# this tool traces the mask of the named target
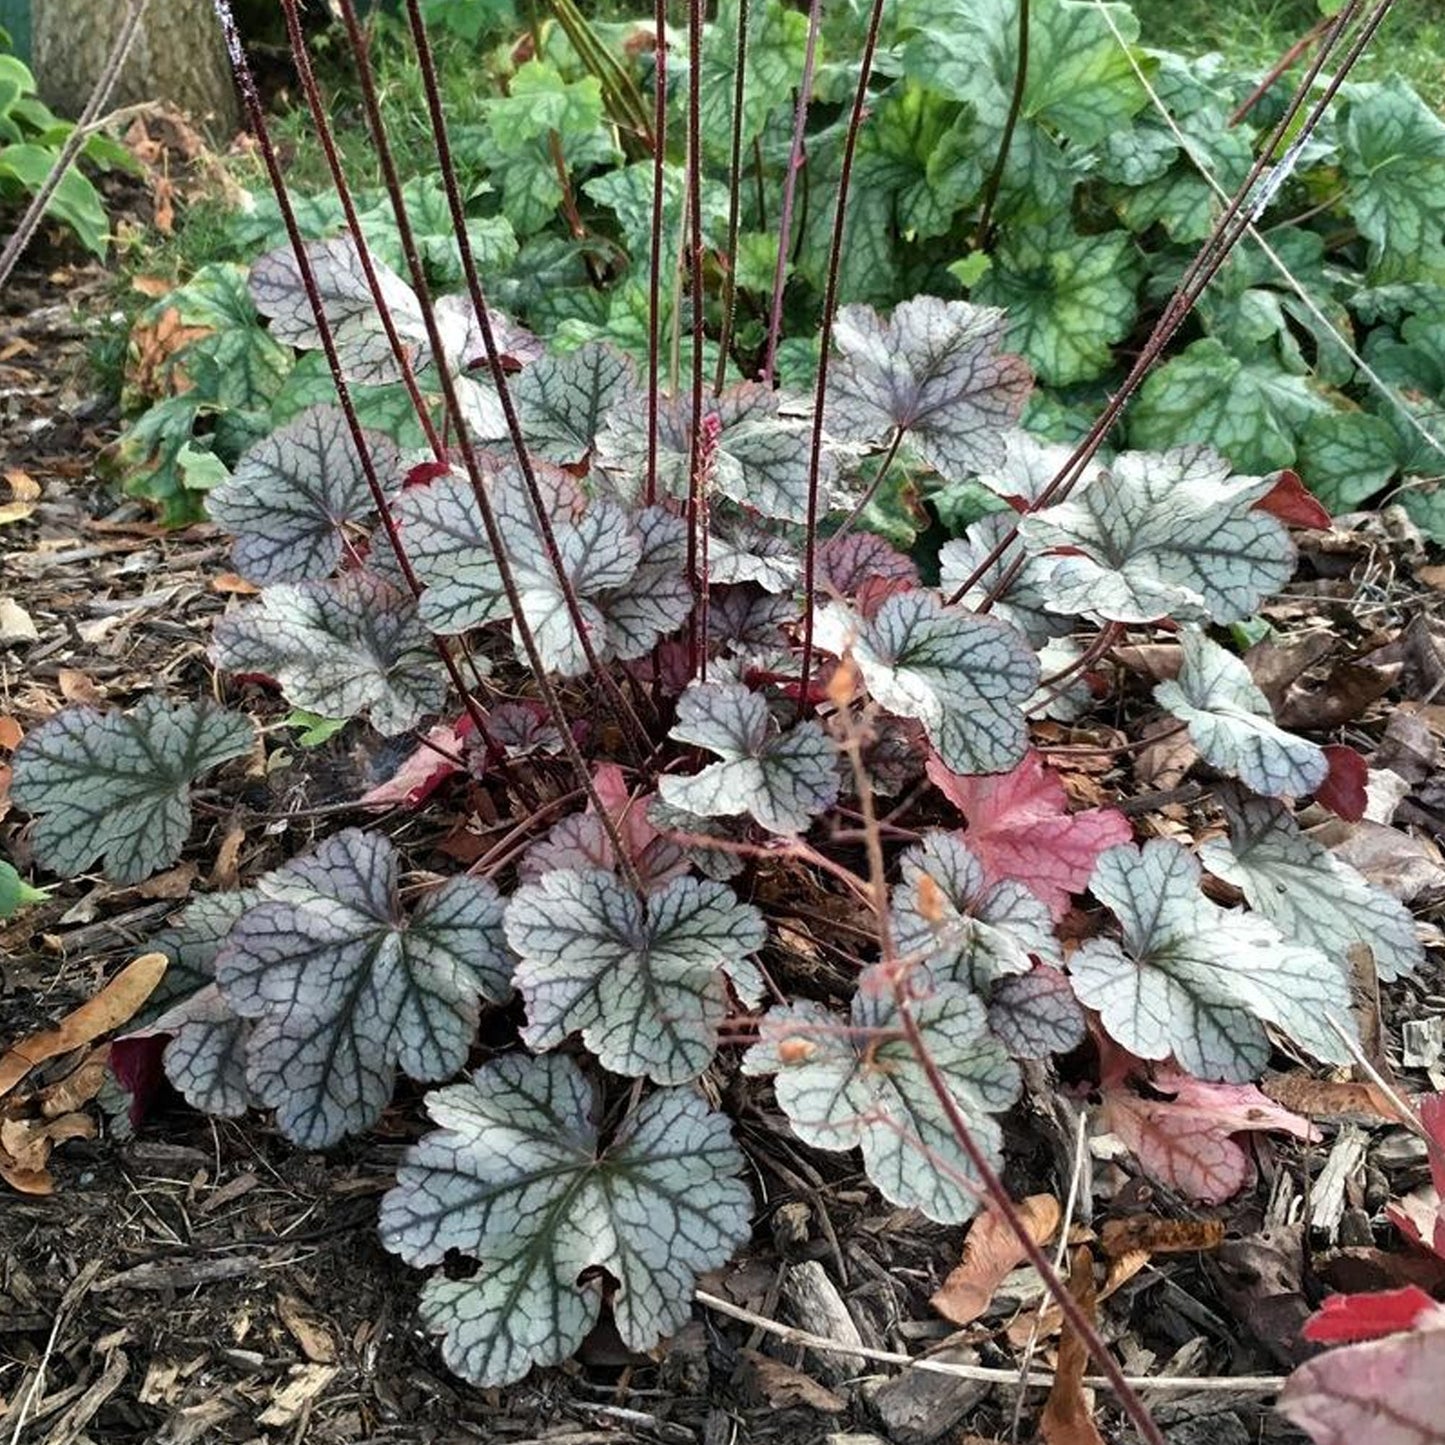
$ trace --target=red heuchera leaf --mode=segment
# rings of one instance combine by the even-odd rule
[[[163,1068],[163,1055],[171,1036],[167,1034],[148,1034],[116,1040],[110,1044],[108,1059],[111,1071],[122,1088],[130,1097],[128,1116],[131,1126],[139,1126],[160,1093],[168,1087]]]
[[[1430,1317],[1439,1314],[1445,1320],[1445,1309],[1417,1285],[1409,1285],[1399,1289],[1359,1294],[1336,1294],[1327,1298],[1320,1309],[1306,1321],[1302,1334],[1306,1340],[1321,1344],[1352,1343],[1374,1339],[1419,1325],[1428,1327]]]
[[[1355,750],[1345,745],[1326,745],[1323,750],[1329,765],[1329,772],[1315,794],[1315,800],[1347,821],[1356,822],[1363,818],[1367,802],[1366,786],[1368,778],[1368,768],[1364,758]]]
[[[363,806],[416,808],[448,778],[462,769],[439,749],[461,756],[465,753],[467,735],[474,730],[470,718],[464,717],[454,724],[439,724],[433,727],[411,755],[405,759],[392,778],[368,790],[359,801]]]
[[[1030,750],[1011,773],[962,777],[950,771],[936,755],[931,755],[927,767],[929,778],[960,810],[968,822],[966,842],[979,859],[990,883],[1012,878],[1022,882],[1046,903],[1056,920],[1067,912],[1070,895],[1085,890],[1101,852],[1132,840],[1132,830],[1126,817],[1114,809],[1098,808],[1070,814],[1062,779],[1046,767],[1038,753]]]
[[[1444,1308],[1437,1319],[1431,1315],[1429,1327],[1419,1327],[1378,1340],[1327,1351],[1294,1370],[1277,1401],[1280,1411],[1318,1445],[1445,1445],[1445,1327]]]
[[[1255,504],[1254,510],[1267,512],[1289,526],[1322,530],[1330,528],[1332,520],[1330,514],[1313,494],[1308,491],[1299,475],[1287,469],[1278,473],[1274,488]]]
[[[1208,1083],[1171,1069],[1162,1069],[1152,1079],[1154,1089],[1175,1096],[1167,1100],[1145,1098],[1122,1086],[1104,1088],[1102,1096],[1107,1125],[1129,1148],[1147,1174],[1205,1203],[1220,1204],[1237,1193],[1254,1177],[1251,1159],[1234,1135],[1259,1130],[1277,1130],[1306,1140],[1319,1137],[1309,1121],[1275,1103],[1253,1085]]]
[[[452,469],[449,463],[432,460],[420,462],[412,467],[406,472],[402,489],[406,490],[427,485],[438,478],[449,475]]]

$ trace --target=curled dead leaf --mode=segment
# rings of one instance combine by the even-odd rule
[[[1025,1258],[1025,1251],[1000,1210],[994,1205],[974,1219],[964,1244],[961,1260],[930,1300],[933,1308],[954,1324],[967,1325],[982,1316],[1004,1278]],[[1053,1195],[1038,1194],[1026,1198],[1015,1207],[1033,1242],[1042,1246],[1050,1241],[1059,1227],[1063,1211],[1059,1202]]]

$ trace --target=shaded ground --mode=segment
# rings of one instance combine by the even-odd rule
[[[70,1140],[53,1155],[54,1194],[0,1193],[0,1438],[38,1442],[359,1441],[652,1442],[673,1445],[825,1441],[836,1433],[867,1432],[900,1444],[1010,1438],[1013,1391],[811,1353],[704,1310],[660,1361],[634,1358],[601,1332],[578,1363],[497,1393],[458,1384],[414,1326],[418,1277],[383,1253],[374,1236],[376,1201],[422,1117],[407,1089],[367,1141],[322,1157],[294,1152],[260,1119],[209,1122],[173,1103],[154,1111],[133,1136],[122,1113],[106,1114],[98,1138]],[[232,592],[223,540],[204,526],[168,536],[106,490],[95,471],[116,424],[86,379],[86,332],[70,318],[104,306],[105,278],[92,271],[18,279],[0,318],[0,471],[35,510],[0,530],[0,590],[30,621],[33,637],[12,611],[0,650],[0,713],[29,728],[67,701],[128,701],[150,687],[180,695],[215,686],[204,652],[210,624]],[[1150,1399],[1175,1445],[1295,1439],[1252,1395],[1218,1388],[1221,1375],[1281,1374],[1301,1357],[1297,1326],[1327,1289],[1399,1284],[1404,1267],[1380,1208],[1425,1178],[1423,1149],[1377,1116],[1317,1109],[1326,1138],[1317,1146],[1258,1144],[1259,1185],[1223,1211],[1227,1242],[1213,1254],[1160,1255],[1119,1285],[1102,1320],[1131,1372],[1202,1377],[1215,1386]],[[773,1120],[767,1094],[721,1076],[753,1163],[763,1218],[751,1253],[702,1287],[760,1316],[831,1334],[850,1316],[862,1346],[914,1354],[948,1339],[951,1361],[1017,1369],[1021,1356],[1016,1320],[1038,1291],[1015,1276],[980,1323],[955,1337],[926,1301],[958,1258],[960,1234],[886,1207],[845,1160],[802,1151]],[[353,814],[344,802],[395,763],[345,736],[262,778],[236,765],[198,795],[198,823],[182,865],[133,890],[80,880],[0,929],[0,1046],[62,1016],[132,956],[195,887],[234,886]],[[1423,908],[1445,896],[1437,853],[1443,797],[1434,762],[1442,718],[1441,598],[1422,553],[1381,534],[1315,546],[1304,581],[1277,613],[1328,619],[1338,645],[1313,663],[1325,697],[1354,686],[1364,702],[1346,718],[1348,736],[1369,752],[1390,743],[1407,775],[1411,848],[1375,858],[1379,870],[1418,869]],[[1010,1186],[1016,1195],[1065,1187],[1060,1165],[1075,1107],[1040,1074],[1042,1108],[1021,1108],[1010,1122]],[[1135,794],[1131,810],[1149,833],[1187,832],[1196,825],[1158,758],[1121,773],[1074,755],[1076,787]],[[1440,1014],[1445,987],[1435,958],[1423,981],[1390,987],[1381,1004],[1381,1059],[1401,1063],[1400,1024]],[[1102,1163],[1093,1185],[1113,1216],[1145,1211],[1187,1220],[1206,1212]],[[413,816],[381,820],[415,850],[437,840]],[[23,866],[25,837],[12,816],[0,837]],[[1414,1088],[1443,1082],[1424,1066],[1403,1075]],[[1019,1439],[1030,1439],[1041,1394],[1031,1394]],[[64,1078],[74,1059],[41,1070],[39,1083]],[[1374,704],[1387,693],[1411,707],[1391,714]],[[1034,1363],[1050,1368],[1055,1345],[1045,1338]]]

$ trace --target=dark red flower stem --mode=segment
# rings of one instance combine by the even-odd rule
[[[742,184],[742,136],[748,50],[749,0],[738,0],[738,12],[729,176],[730,180],[729,208],[718,359],[714,380],[714,395],[720,395],[725,385],[728,358],[732,340],[736,295],[736,272]]]
[[[694,677],[700,674],[707,639],[702,630],[703,599],[708,585],[702,529],[706,526],[705,490],[707,481],[703,460],[703,436],[705,309],[704,258],[701,212],[702,166],[701,162],[700,61],[705,8],[704,0],[690,0],[688,49],[689,58],[688,115],[685,185],[687,205],[687,240],[691,314],[690,403],[687,522],[688,530],[687,566],[695,601],[689,629],[689,666]]]
[[[649,506],[657,501],[658,448],[660,395],[662,275],[667,121],[667,0],[656,0],[654,14],[656,34],[655,44],[652,203],[650,241],[647,426],[647,450],[645,500]]]

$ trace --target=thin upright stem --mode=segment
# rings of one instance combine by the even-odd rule
[[[844,143],[827,269],[820,338],[820,351],[814,395],[807,490],[804,563],[804,613],[798,715],[803,717],[811,706],[809,692],[813,655],[817,536],[827,379],[852,170],[865,109],[872,69],[886,0],[874,0],[867,28],[857,84]]]
[[[986,183],[974,245],[977,251],[985,251],[991,239],[993,214],[1020,115],[1027,86],[1030,40],[1030,0],[1019,0],[1017,43],[1018,54],[1010,103],[995,160]]]
[[[738,239],[740,220],[740,201],[743,181],[742,168],[743,111],[746,88],[746,68],[748,51],[749,0],[738,0],[738,13],[730,161],[730,195],[718,360],[714,381],[714,395],[720,395],[724,387],[734,320]]]
[[[655,505],[657,493],[661,350],[661,280],[663,247],[667,118],[667,0],[655,0],[654,21],[656,33],[655,43],[652,202],[650,233],[647,429],[647,452],[645,498],[648,505]]]
[[[687,158],[687,214],[692,346],[691,367],[687,521],[688,533],[687,567],[696,604],[691,615],[689,634],[690,673],[697,676],[707,639],[700,634],[701,605],[708,583],[702,564],[703,548],[701,529],[706,525],[703,493],[707,482],[702,461],[703,436],[705,308],[703,238],[701,212],[701,43],[704,20],[704,0],[690,0]]]
[[[780,340],[783,303],[791,241],[793,214],[798,176],[802,168],[805,131],[816,65],[816,55],[821,13],[821,0],[810,0],[804,65],[795,110],[793,131],[787,168],[784,178],[779,227],[779,235],[761,380],[765,384],[771,384],[775,369],[777,348]]]

